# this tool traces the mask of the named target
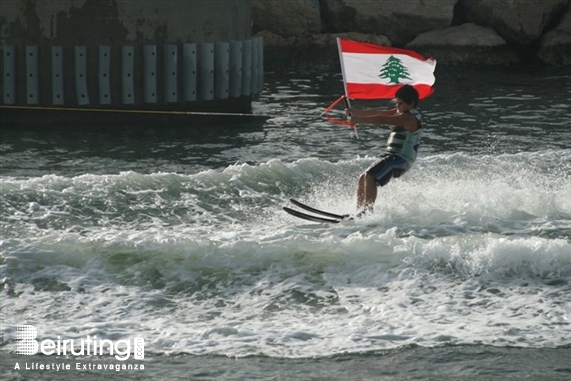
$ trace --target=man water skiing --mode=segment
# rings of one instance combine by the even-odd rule
[[[399,177],[410,169],[416,158],[422,135],[422,117],[418,108],[419,95],[416,89],[409,85],[405,85],[396,91],[396,108],[387,110],[369,109],[360,110],[351,108],[345,110],[349,122],[353,124],[383,124],[390,125],[391,132],[387,141],[386,152],[382,154],[380,160],[372,164],[359,178],[357,192],[357,218],[373,211],[377,195],[377,187],[386,185],[391,179]]]

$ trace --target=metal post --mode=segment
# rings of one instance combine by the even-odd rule
[[[231,41],[230,44],[229,60],[230,64],[229,71],[229,97],[238,97],[241,95],[242,85],[242,41]]]
[[[75,78],[77,104],[81,105],[86,105],[90,103],[87,84],[87,50],[85,46],[74,46]]]
[[[229,91],[229,42],[217,42],[215,45],[215,95],[216,99],[227,99]]]
[[[15,104],[17,96],[16,95],[16,50],[15,46],[11,45],[3,46],[3,70],[4,74],[3,83],[3,95],[5,104]]]
[[[263,38],[262,36],[258,36],[254,38],[258,46],[257,55],[258,74],[257,85],[256,93],[261,93],[263,90],[264,80],[264,76],[263,53]]]
[[[178,84],[177,79],[178,75],[177,70],[177,64],[178,52],[177,45],[165,45],[164,50],[164,70],[165,92],[165,101],[171,103],[177,102],[178,96],[177,86]]]
[[[109,46],[99,46],[98,55],[98,74],[99,96],[99,104],[111,104],[111,90],[110,79],[111,57],[111,50]]]
[[[241,42],[243,43],[242,53],[242,95],[248,96],[252,94],[252,40],[245,40]]]
[[[135,100],[134,93],[134,46],[122,46],[122,69],[121,73],[122,81],[122,100],[124,104],[133,104]]]
[[[25,53],[26,51],[26,78],[27,104],[34,105],[39,103],[39,86],[38,63],[38,46],[26,46]]]
[[[203,100],[213,100],[214,98],[214,43],[200,43],[200,98]]]
[[[64,83],[63,60],[63,46],[51,46],[51,60],[52,68],[51,66],[52,82],[52,105],[62,105],[65,103],[64,94]]]
[[[145,45],[143,48],[144,92],[144,101],[147,103],[157,103],[157,49],[156,45]]]
[[[195,101],[197,98],[197,51],[196,44],[192,43],[185,43],[183,46],[183,83],[184,101]]]

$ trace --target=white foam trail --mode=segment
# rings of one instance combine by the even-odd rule
[[[28,323],[41,325],[47,334],[60,334],[61,327],[83,334],[83,329],[127,338],[143,332],[152,352],[233,355],[314,356],[392,348],[411,343],[429,346],[460,343],[541,347],[568,344],[571,285],[570,202],[571,150],[498,156],[436,155],[421,158],[410,173],[380,190],[376,213],[363,220],[332,225],[308,224],[280,211],[291,196],[332,212],[353,212],[356,175],[374,158],[358,158],[336,162],[307,158],[288,163],[275,159],[259,165],[241,164],[194,174],[160,173],[145,175],[129,171],[117,175],[47,176],[39,178],[5,178],[1,190],[3,232],[1,274],[4,296],[4,325],[21,324],[24,315]]]

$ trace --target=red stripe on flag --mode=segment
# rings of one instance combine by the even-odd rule
[[[367,43],[352,41],[353,40],[340,39],[340,45],[342,53],[350,53],[373,54],[405,54],[423,61],[428,59],[419,54],[413,51],[397,48],[383,46]]]
[[[353,99],[390,99],[395,98],[397,90],[404,85],[394,85],[390,86],[381,84],[372,84],[368,83],[364,84],[360,83],[347,83],[347,97]],[[419,98],[422,99],[427,97],[435,91],[432,86],[424,84],[412,85],[419,93]]]

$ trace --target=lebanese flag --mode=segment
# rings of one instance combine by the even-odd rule
[[[412,85],[419,93],[420,100],[432,94],[434,90],[432,86],[435,81],[434,73],[436,62],[433,58],[425,58],[419,54],[412,51],[337,38],[340,59],[346,96],[351,99],[392,99],[399,88],[406,84]]]

